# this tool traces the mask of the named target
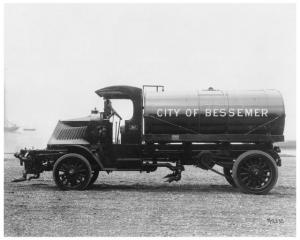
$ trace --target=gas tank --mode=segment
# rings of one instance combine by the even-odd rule
[[[203,90],[184,93],[152,92],[144,94],[144,124],[145,134],[185,134],[189,133],[193,134],[258,134],[283,135],[285,119],[285,112],[283,98],[279,91],[273,90],[226,91],[214,90]]]

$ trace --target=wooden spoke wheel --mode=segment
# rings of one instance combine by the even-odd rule
[[[236,188],[237,187],[233,179],[232,174],[232,169],[230,168],[223,167],[223,172],[225,176],[225,178],[229,184]]]
[[[61,156],[55,163],[53,169],[53,177],[57,186],[61,189],[66,190],[84,190],[89,184],[92,176],[92,172],[90,164],[88,160],[84,156],[77,154],[71,153]]]
[[[277,181],[278,177],[278,171],[276,163],[274,159],[270,155],[265,152],[258,150],[251,150],[253,151],[248,151],[240,155],[233,165],[232,175],[235,183],[242,191],[246,193],[259,194],[265,194],[269,192],[273,188]]]

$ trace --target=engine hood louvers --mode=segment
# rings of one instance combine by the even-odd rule
[[[63,123],[64,122],[59,121],[48,143],[48,145],[67,144],[90,144],[83,138],[85,137],[86,133],[87,126],[73,127]]]

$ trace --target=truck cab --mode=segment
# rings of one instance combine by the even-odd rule
[[[141,152],[142,130],[142,90],[138,88],[126,86],[114,86],[97,90],[96,93],[104,99],[104,112],[99,115],[104,117],[102,122],[106,122],[106,125],[100,127],[99,136],[102,151],[104,156],[103,163],[106,169],[111,170],[137,170],[141,169]],[[125,121],[122,126],[123,118],[115,109],[112,102],[114,100],[122,100],[131,100],[133,108],[133,113],[131,118]],[[109,133],[104,135],[103,136],[103,131]]]
[[[142,102],[143,104],[142,90],[139,88],[127,86],[111,86],[113,87],[108,87],[100,89],[95,92],[104,99],[104,111],[103,115],[105,119],[115,117],[122,121],[122,118],[114,109],[112,105],[111,100],[116,99],[127,99],[132,101],[133,107],[133,114],[131,119],[125,120],[125,124],[122,131],[117,127],[117,142],[118,144],[119,134],[121,135],[121,144],[140,144],[142,137]]]

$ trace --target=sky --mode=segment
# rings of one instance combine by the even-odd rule
[[[223,90],[264,89],[278,89],[282,94],[285,102],[286,118],[285,133],[286,139],[296,139],[296,10],[294,4],[134,4],[5,4],[5,45],[4,49],[5,65],[5,115],[7,119],[21,126],[39,128],[44,136],[49,137],[58,120],[80,117],[90,115],[90,110],[96,107],[101,110],[102,103],[94,91],[107,86],[116,85],[129,85],[139,87],[146,84],[159,84],[165,86],[165,91],[192,91],[206,89],[211,86]],[[124,115],[129,110],[123,107]]]

